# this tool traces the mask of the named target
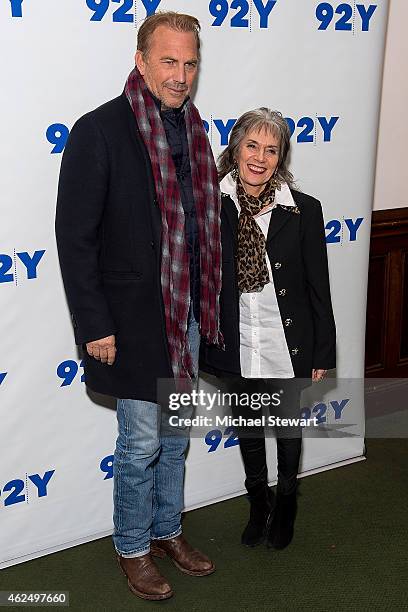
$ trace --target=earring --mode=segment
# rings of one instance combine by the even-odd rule
[[[236,161],[235,160],[234,165],[231,171],[231,176],[235,183],[236,182],[237,182],[239,175],[238,166]]]

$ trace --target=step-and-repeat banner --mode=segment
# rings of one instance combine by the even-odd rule
[[[264,105],[282,111],[292,131],[291,168],[300,189],[320,199],[324,209],[334,309],[338,332],[338,375],[342,380],[329,379],[325,386],[308,392],[303,401],[304,414],[316,415],[326,434],[305,440],[301,472],[318,469],[363,456],[363,438],[346,427],[362,420],[363,390],[349,381],[363,377],[366,286],[373,181],[387,1],[246,0],[0,0],[0,54],[2,58],[0,112],[0,298],[1,302],[0,409],[1,433],[0,506],[0,568],[106,534],[112,530],[112,464],[117,422],[112,402],[86,394],[81,357],[76,348],[60,275],[54,236],[55,201],[60,162],[68,134],[77,117],[121,93],[128,73],[132,70],[137,28],[146,15],[165,8],[196,15],[202,23],[202,60],[195,102],[201,112],[216,156],[227,143],[234,121],[245,111]],[[222,427],[193,437],[187,461],[185,504],[187,510],[243,491],[243,473],[236,439]],[[273,439],[268,442],[271,483],[277,477]]]

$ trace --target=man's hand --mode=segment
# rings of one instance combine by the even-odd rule
[[[115,341],[115,337],[116,336],[112,335],[107,337],[87,343],[86,346],[88,354],[98,360],[109,365],[113,364],[115,360],[116,352]]]
[[[321,381],[323,379],[327,372],[327,370],[319,369],[313,369],[312,372],[312,381],[315,382]]]

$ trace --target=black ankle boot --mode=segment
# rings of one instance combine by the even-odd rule
[[[246,546],[252,547],[261,543],[265,538],[267,523],[274,504],[274,494],[266,483],[252,488],[248,488],[248,495],[250,503],[250,516],[249,521],[244,530],[241,537],[241,543]]]
[[[286,548],[292,540],[294,531],[294,524],[297,510],[296,491],[288,495],[277,494],[275,509],[267,530],[267,546],[280,550]]]

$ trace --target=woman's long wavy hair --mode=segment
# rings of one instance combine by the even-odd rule
[[[295,181],[287,166],[288,156],[290,149],[290,132],[288,124],[280,112],[264,107],[256,109],[246,112],[236,122],[231,132],[228,146],[220,155],[217,162],[219,180],[222,180],[234,167],[242,141],[249,132],[253,130],[258,131],[265,129],[271,132],[279,140],[279,159],[277,168],[275,173],[275,177],[280,183],[285,182],[291,187]]]

